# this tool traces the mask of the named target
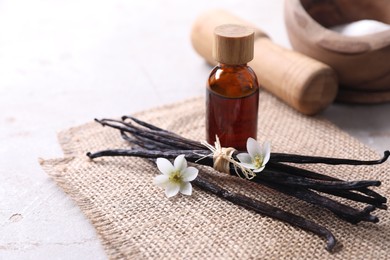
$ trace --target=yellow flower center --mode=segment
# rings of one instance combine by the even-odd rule
[[[253,164],[256,168],[260,168],[262,166],[263,162],[263,157],[259,155],[257,155],[254,157]]]
[[[170,182],[177,183],[181,183],[182,181],[182,176],[180,171],[175,171],[170,175],[169,180]]]

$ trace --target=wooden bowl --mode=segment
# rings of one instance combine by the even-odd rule
[[[325,63],[332,67],[338,75],[341,88],[346,88],[350,90],[377,91],[390,91],[390,29],[384,31],[361,36],[348,36],[341,34],[329,29],[331,27],[365,19],[376,20],[390,25],[390,0],[285,0],[285,21],[288,34],[291,44],[295,50]]]

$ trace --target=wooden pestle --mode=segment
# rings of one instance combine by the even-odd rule
[[[253,69],[257,75],[259,83],[262,87],[282,100],[286,103],[300,112],[307,115],[313,115],[319,112],[328,106],[333,101],[336,96],[338,88],[338,81],[336,75],[332,69],[327,65],[296,52],[281,47],[273,43],[266,34],[252,24],[241,19],[223,10],[213,10],[203,14],[196,20],[192,29],[191,38],[193,46],[198,53],[203,57],[212,65],[218,64],[212,57],[213,32],[215,27],[222,24],[238,24],[253,27],[255,31],[254,59],[249,64]]]

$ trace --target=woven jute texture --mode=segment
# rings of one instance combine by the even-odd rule
[[[114,148],[130,147],[120,137],[118,132],[92,122],[60,133],[59,140],[64,152],[64,158],[42,160],[41,165],[54,180],[78,205],[96,229],[109,258],[114,259],[382,259],[390,258],[390,217],[385,210],[374,212],[380,219],[379,224],[365,223],[353,225],[340,220],[328,211],[233,176],[218,173],[211,169],[201,168],[200,174],[212,182],[218,183],[229,190],[236,191],[312,220],[330,229],[343,245],[342,250],[334,254],[327,253],[323,239],[279,221],[254,213],[195,188],[192,196],[177,196],[171,199],[166,198],[163,191],[151,183],[159,171],[150,161],[138,158],[118,157],[108,157],[90,160],[85,156],[86,152]],[[320,118],[305,117],[295,112],[266,93],[261,93],[259,115],[258,140],[271,140],[273,151],[348,158],[369,159],[378,159],[380,156],[327,121]],[[204,98],[196,98],[187,101],[150,110],[135,115],[141,119],[195,140],[204,140]],[[382,181],[382,186],[374,189],[389,198],[390,192],[389,163],[377,166],[338,166],[312,165],[311,169],[348,180],[367,179],[377,179]]]

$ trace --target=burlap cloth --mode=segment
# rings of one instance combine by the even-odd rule
[[[200,174],[232,190],[237,191],[313,220],[330,229],[343,245],[343,249],[332,255],[325,250],[325,240],[284,223],[254,213],[195,188],[192,196],[178,196],[172,199],[167,199],[162,190],[151,183],[158,172],[157,168],[147,160],[138,158],[101,158],[91,161],[84,155],[88,151],[95,151],[111,148],[128,147],[127,143],[121,140],[118,132],[93,122],[59,133],[59,140],[64,152],[64,158],[59,159],[41,160],[42,167],[54,180],[78,205],[96,229],[109,258],[116,259],[257,259],[382,259],[390,258],[390,217],[385,210],[374,212],[380,219],[379,224],[365,223],[353,225],[340,220],[328,211],[238,178],[216,173],[212,170],[202,169]],[[306,117],[295,112],[266,93],[261,93],[259,116],[259,128],[258,136],[260,140],[272,140],[272,151],[352,158],[376,159],[380,156],[327,121],[320,118]],[[193,139],[201,141],[204,137],[204,101],[201,97],[183,102],[154,109],[137,114],[139,118]],[[361,166],[333,166],[315,165],[310,167],[316,170],[347,179],[382,179],[383,185],[375,189],[389,198],[390,185],[389,174],[389,163],[373,167]]]

